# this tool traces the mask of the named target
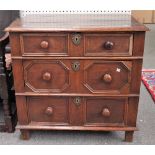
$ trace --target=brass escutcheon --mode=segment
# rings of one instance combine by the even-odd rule
[[[74,100],[74,102],[76,106],[80,106],[81,102],[81,98],[79,97],[75,97]]]
[[[75,45],[79,45],[81,41],[81,35],[79,34],[75,34],[72,36],[72,40]]]
[[[72,62],[72,69],[75,71],[79,71],[80,67],[80,62],[78,61],[74,61],[76,62]]]

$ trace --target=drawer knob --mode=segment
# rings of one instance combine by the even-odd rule
[[[104,108],[102,111],[102,115],[105,117],[109,117],[110,116],[110,112],[108,108]]]
[[[52,107],[48,107],[45,112],[45,114],[49,116],[53,114],[53,108]]]
[[[114,44],[114,43],[110,41],[106,41],[104,44],[104,48],[107,50],[111,50],[113,48]]]
[[[42,41],[40,44],[41,48],[46,49],[48,48],[49,43],[46,41]]]
[[[45,72],[43,75],[43,80],[48,81],[52,80],[51,79],[51,74],[49,72]]]
[[[110,83],[112,80],[112,78],[110,74],[105,74],[103,77],[103,81],[107,83]]]

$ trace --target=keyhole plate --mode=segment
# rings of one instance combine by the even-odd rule
[[[75,34],[72,36],[72,40],[75,45],[79,45],[81,41],[81,35],[79,34]]]
[[[81,102],[81,98],[79,97],[75,97],[74,100],[74,102],[76,106],[80,106]]]
[[[80,69],[80,62],[78,61],[74,61],[76,62],[72,62],[72,69],[75,71],[79,71]]]

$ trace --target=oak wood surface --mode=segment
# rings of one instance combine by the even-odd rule
[[[21,131],[22,137],[29,138],[29,130],[82,130],[105,131],[126,131],[125,136],[125,141],[132,141],[133,137],[133,132],[137,129],[136,125],[140,88],[140,83],[141,71],[144,48],[145,31],[149,30],[144,25],[140,24],[131,17],[131,21],[105,20],[100,17],[92,18],[84,16],[76,21],[72,16],[69,20],[60,21],[60,16],[53,19],[56,22],[50,23],[22,23],[23,21],[18,19],[11,24],[12,25],[5,30],[10,32],[11,45],[12,49],[13,69],[15,80],[15,86],[17,102],[17,108],[19,120],[19,125],[17,126]]]
[[[117,127],[119,126],[115,127],[106,127],[90,126],[55,126],[57,125],[51,126],[44,126],[39,124],[33,123],[32,123],[28,125],[17,125],[17,127],[15,128],[22,130],[30,130],[28,131],[33,130],[74,130],[89,131],[136,131],[138,130],[137,127]]]
[[[132,55],[132,43],[133,35],[131,34],[85,34],[85,55],[88,56],[128,56]]]
[[[21,45],[21,52],[26,55],[40,54],[49,55],[68,55],[68,35],[66,34],[52,33],[51,35],[46,33],[40,34],[24,34],[20,35]]]
[[[48,97],[31,97],[27,98],[28,116],[29,122],[42,122],[54,124],[60,124],[58,125],[64,124],[68,124],[69,120],[68,116],[69,114],[69,103],[68,98],[52,97],[54,98]],[[51,112],[46,111],[49,109],[53,109],[52,110]]]
[[[101,15],[96,16],[92,17],[91,15],[84,16],[86,15],[76,15],[76,14],[72,16],[68,15],[66,15],[65,19],[63,15],[56,15],[52,21],[50,23],[48,18],[43,22],[30,22],[26,23],[21,20],[22,19],[17,19],[7,28],[4,30],[11,32],[49,32],[53,31],[58,32],[62,31],[73,32],[98,32],[105,31],[103,32],[122,31],[146,31],[149,29],[148,28],[144,26],[145,25],[138,23],[132,16],[130,21],[121,20],[117,20],[117,17],[115,20],[107,19],[103,19],[105,18]],[[41,15],[40,18],[42,18]],[[114,15],[113,19],[115,17]],[[76,19],[78,18],[79,20]]]

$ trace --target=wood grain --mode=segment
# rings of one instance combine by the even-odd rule
[[[29,139],[29,130],[80,130],[103,131],[125,131],[125,141],[132,141],[134,131],[137,130],[136,123],[138,109],[138,105],[140,89],[140,83],[141,71],[144,48],[145,31],[149,29],[132,18],[131,21],[125,21],[131,24],[124,26],[124,21],[112,20],[105,21],[100,15],[100,20],[95,19],[83,16],[80,21],[71,17],[70,22],[66,22],[66,19],[62,22],[59,17],[54,19],[55,23],[36,23],[29,25],[23,25],[22,21],[18,19],[11,24],[6,30],[10,32],[11,47],[13,47],[12,54],[17,106],[19,121],[17,128],[21,130],[21,134],[24,139]]]

